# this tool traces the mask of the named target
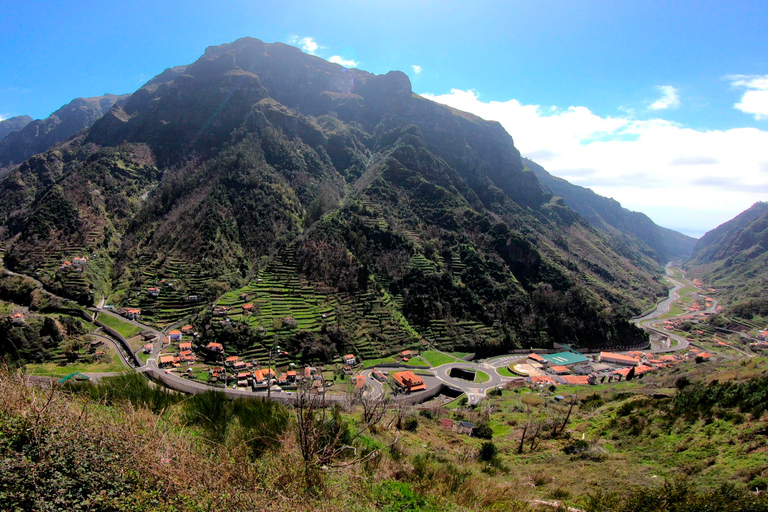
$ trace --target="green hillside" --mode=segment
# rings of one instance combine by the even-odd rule
[[[580,346],[643,345],[647,335],[627,322],[665,293],[655,265],[648,265],[628,248],[621,248],[550,193],[524,164],[510,137],[501,126],[413,95],[409,79],[399,71],[381,75],[342,68],[289,46],[247,38],[209,49],[196,63],[163,72],[113,108],[81,135],[20,165],[0,182],[0,238],[9,268],[38,277],[49,289],[87,304],[106,298],[115,305],[140,308],[143,320],[161,327],[194,320],[200,329],[218,327],[208,308],[217,301],[232,307],[230,316],[244,337],[233,342],[243,354],[260,354],[275,336],[298,358],[328,358],[346,346],[369,358],[425,343],[444,349],[489,353],[562,342]],[[245,292],[259,309],[245,318],[238,299]],[[64,263],[85,256],[88,263],[75,269]],[[161,288],[157,298],[146,293],[149,287]]]

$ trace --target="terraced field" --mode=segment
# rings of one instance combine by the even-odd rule
[[[323,325],[341,324],[351,334],[358,356],[364,359],[376,359],[409,347],[419,347],[418,336],[399,311],[397,300],[387,294],[374,291],[372,286],[366,293],[335,293],[331,290],[314,285],[299,277],[297,268],[295,248],[288,246],[247,286],[224,295],[216,304],[229,308],[227,315],[231,321],[245,321],[262,333],[264,339],[279,342],[299,330],[320,331]],[[258,346],[241,355],[261,359],[268,359],[268,347]],[[253,304],[253,312],[243,310],[244,304]]]
[[[142,275],[135,278],[126,292],[126,297],[122,305],[141,309],[142,321],[163,328],[191,316],[204,306],[204,295],[213,276],[205,274],[197,264],[193,265],[175,258],[163,258],[153,261],[151,255],[142,255],[136,267],[144,269]],[[157,297],[148,296],[147,291],[148,287],[157,287],[161,290]],[[190,300],[189,296],[197,296],[198,300]]]

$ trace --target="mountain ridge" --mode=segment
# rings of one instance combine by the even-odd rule
[[[34,119],[27,115],[22,115],[0,120],[0,141],[6,137],[11,132],[19,130],[23,128],[28,124]]]
[[[413,95],[408,77],[399,71],[378,75],[341,67],[282,44],[247,38],[209,49],[194,63],[167,69],[109,111],[86,132],[14,169],[0,184],[1,241],[6,245],[8,267],[38,272],[47,286],[87,302],[95,295],[109,295],[117,305],[139,307],[147,320],[163,326],[196,310],[183,297],[227,298],[234,319],[256,330],[256,344],[242,349],[260,351],[271,335],[283,340],[295,356],[329,353],[322,346],[375,356],[426,343],[447,349],[459,347],[485,353],[564,341],[584,346],[640,346],[646,336],[626,321],[665,292],[652,269],[639,267],[613,250],[606,238],[549,192],[523,163],[510,135],[499,125]],[[63,259],[80,253],[93,255],[86,270],[77,276],[59,267]],[[243,313],[238,296],[264,292],[263,309],[257,316]],[[230,331],[209,314],[197,318],[215,337]],[[176,283],[154,300],[144,290],[165,278]],[[285,295],[281,290],[301,290],[302,300]],[[299,318],[297,332],[286,318]]]
[[[696,239],[670,229],[657,225],[643,213],[628,210],[615,200],[601,196],[587,188],[572,184],[566,180],[553,176],[541,166],[528,159],[524,159],[539,179],[555,194],[563,198],[569,206],[583,216],[590,224],[616,238],[618,243],[630,244],[638,251],[662,265],[674,260],[686,259],[691,255]]]
[[[127,99],[128,95],[106,94],[102,96],[87,98],[76,98],[53,113],[46,119],[31,121],[21,128],[7,134],[4,138],[0,137],[0,167],[10,166],[24,161],[36,154],[44,152],[57,143],[62,142],[81,130],[88,128],[117,102]]]

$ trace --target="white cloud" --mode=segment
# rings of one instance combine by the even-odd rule
[[[288,41],[290,44],[299,46],[304,52],[314,55],[317,50],[323,48],[311,37],[305,37],[301,38],[295,35],[288,38]]]
[[[740,102],[735,104],[733,107],[747,114],[752,114],[756,120],[761,120],[768,119],[768,75],[755,75],[751,76],[741,75],[735,75],[730,77],[732,86],[747,89],[744,93]]]
[[[421,73],[423,69],[421,66],[417,65],[412,65],[412,66],[414,73],[419,74]]]
[[[661,225],[698,235],[728,220],[757,201],[768,199],[768,181],[764,148],[768,147],[768,132],[752,128],[704,131],[695,130],[661,118],[638,120],[626,115],[601,117],[582,106],[572,106],[565,109],[550,106],[526,105],[516,100],[483,102],[475,91],[454,90],[448,94],[440,95],[423,94],[428,98],[500,123],[513,136],[516,146],[524,156],[529,156],[555,175],[562,176],[575,184],[591,188],[601,195],[615,198],[628,208],[646,213]]]
[[[654,110],[663,110],[671,108],[673,109],[680,106],[679,92],[672,86],[666,85],[661,86],[656,86],[656,89],[662,93],[662,97],[650,105],[650,108]]]
[[[346,60],[338,55],[334,55],[328,59],[330,62],[335,63],[348,68],[355,68],[360,64],[353,60]]]

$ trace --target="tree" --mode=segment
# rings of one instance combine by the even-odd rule
[[[484,422],[477,425],[473,430],[473,435],[481,439],[486,439],[490,440],[493,436],[493,430],[488,424]]]
[[[625,380],[628,381],[632,380],[635,376],[635,367],[632,367],[628,373]]]
[[[482,443],[478,454],[479,458],[483,461],[487,462],[492,460],[498,453],[498,449],[495,444],[491,441],[487,441]]]

